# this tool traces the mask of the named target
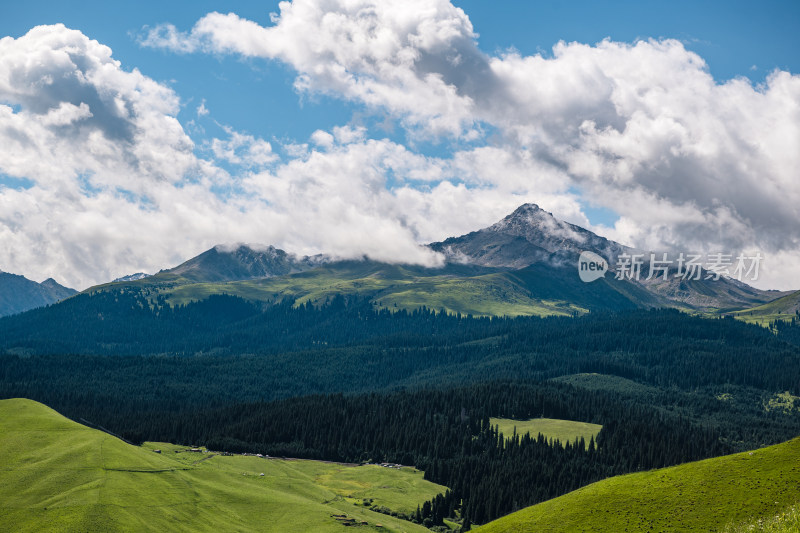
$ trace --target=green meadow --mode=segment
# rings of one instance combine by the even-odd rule
[[[528,433],[535,439],[540,433],[548,440],[558,441],[563,445],[568,442],[573,443],[577,439],[584,438],[587,448],[589,442],[592,437],[596,438],[602,427],[601,425],[575,421],[544,418],[538,418],[527,420],[517,420],[498,418],[491,418],[490,423],[494,426],[498,426],[500,432],[508,439],[515,433],[522,436]]]
[[[757,450],[690,463],[668,468],[615,477],[597,482],[562,496],[524,509],[476,529],[480,533],[519,532],[636,532],[795,531],[788,519],[776,527],[789,529],[749,529],[750,525],[767,524],[776,517],[785,516],[800,499],[800,437],[785,443]]]
[[[749,323],[757,324],[763,326],[768,326],[770,322],[777,320],[784,320],[788,321],[792,319],[800,309],[800,290],[764,304],[732,313],[736,318]]]
[[[493,273],[463,277],[457,272],[430,272],[403,266],[378,264],[370,262],[346,262],[340,265],[325,266],[297,274],[253,280],[217,283],[180,283],[159,289],[174,306],[204,299],[213,294],[228,294],[256,301],[278,301],[288,298],[299,304],[307,302],[323,302],[339,294],[355,294],[370,299],[376,306],[391,309],[405,309],[411,311],[423,306],[452,313],[471,314],[475,316],[515,316],[519,315],[570,316],[587,312],[585,308],[557,300],[532,298],[529,289],[518,279],[505,273]]]
[[[248,456],[227,456],[207,451],[193,452],[186,446],[150,442],[138,448],[112,436],[71,421],[45,406],[27,399],[0,400],[0,531],[29,532],[56,531],[124,532],[155,531],[218,532],[222,531],[343,532],[345,520],[357,523],[362,531],[428,531],[421,526],[370,510],[362,501],[371,500],[371,505],[407,513],[447,488],[423,480],[423,473],[412,468],[391,469],[373,465],[359,466],[316,461],[271,459]]]

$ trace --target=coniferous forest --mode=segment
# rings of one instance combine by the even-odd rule
[[[163,441],[207,446],[214,450],[354,462],[394,462],[424,469],[426,478],[451,489],[406,518],[433,526],[458,515],[465,526],[484,522],[611,475],[659,467],[779,442],[800,434],[800,412],[769,402],[778,393],[800,394],[800,353],[797,321],[776,323],[768,329],[728,319],[705,319],[670,310],[632,311],[567,318],[480,318],[447,314],[424,308],[414,312],[375,309],[369,302],[341,297],[297,306],[282,301],[267,306],[224,295],[175,308],[140,291],[120,290],[81,295],[63,303],[0,320],[0,397],[27,397],[47,404],[73,419],[110,431],[134,442]],[[539,436],[499,435],[489,417],[524,419],[543,417],[590,422],[603,425],[596,441],[553,443]]]

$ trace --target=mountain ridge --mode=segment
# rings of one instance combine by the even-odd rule
[[[23,276],[0,271],[0,317],[19,313],[36,308],[52,304],[78,293],[73,289],[62,286],[51,277],[40,283],[30,280]]]
[[[264,247],[238,243],[232,246],[217,245],[175,267],[160,272],[151,278],[178,276],[194,282],[236,281],[285,275],[304,271],[324,262],[324,255],[299,257],[271,245]]]
[[[526,203],[492,225],[466,234],[426,245],[430,250],[443,254],[446,260],[441,267],[428,267],[398,263],[381,263],[365,257],[360,260],[342,260],[330,255],[299,256],[272,246],[246,244],[218,245],[176,266],[139,280],[129,280],[89,288],[88,292],[121,286],[146,287],[159,291],[176,303],[186,303],[214,294],[227,293],[258,301],[273,302],[288,298],[298,303],[330,298],[334,293],[357,294],[371,298],[376,305],[389,305],[409,309],[424,306],[467,314],[495,315],[511,314],[567,315],[598,310],[619,310],[634,307],[673,307],[693,312],[721,314],[762,305],[789,293],[756,289],[736,280],[722,277],[718,280],[705,279],[709,271],[701,270],[701,279],[681,280],[672,266],[666,279],[657,275],[649,280],[647,264],[643,265],[641,278],[619,279],[612,270],[599,280],[587,285],[579,280],[577,269],[580,253],[589,251],[604,257],[613,270],[623,254],[649,256],[645,252],[610,240],[579,226],[562,221],[533,203]]]

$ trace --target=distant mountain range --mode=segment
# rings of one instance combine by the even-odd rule
[[[274,247],[240,244],[229,246],[219,245],[177,266],[146,277],[126,279],[91,288],[88,293],[120,286],[144,287],[175,305],[203,299],[212,294],[233,294],[254,301],[275,302],[288,298],[299,303],[324,301],[338,294],[356,294],[381,307],[414,309],[423,306],[474,315],[573,315],[599,310],[619,310],[635,308],[672,307],[694,312],[714,314],[733,312],[758,307],[791,293],[759,290],[733,279],[706,280],[707,271],[702,271],[701,279],[680,279],[670,269],[667,279],[657,275],[648,281],[646,265],[640,279],[617,279],[612,271],[594,283],[583,283],[578,277],[577,264],[580,252],[589,251],[601,255],[613,268],[622,254],[650,254],[617,243],[578,226],[564,222],[533,204],[525,204],[500,221],[484,229],[428,245],[431,250],[442,253],[446,260],[444,266],[436,268],[362,260],[342,260],[326,255],[300,257]]]
[[[28,279],[23,276],[0,271],[0,316],[4,316],[19,313],[31,309],[48,305],[57,302],[77,293],[74,289],[64,287],[51,278],[39,283]]]
[[[174,304],[183,304],[217,294],[233,294],[249,300],[273,303],[287,299],[298,303],[325,301],[338,294],[354,295],[371,300],[377,307],[413,309],[423,307],[476,315],[575,315],[593,311],[669,307],[712,315],[730,313],[758,323],[796,313],[800,292],[763,291],[731,278],[706,279],[707,270],[699,279],[681,279],[671,266],[668,276],[649,276],[646,263],[639,279],[616,279],[613,269],[623,254],[649,256],[649,252],[628,247],[561,220],[533,204],[524,204],[500,221],[483,229],[427,245],[445,257],[445,265],[435,268],[404,264],[389,264],[368,260],[340,260],[328,255],[298,256],[271,246],[241,244],[218,245],[177,266],[152,275],[137,273],[88,289],[85,293],[122,288],[147,288],[149,294]],[[0,273],[0,317],[54,303],[76,293],[50,279],[40,284],[12,274]],[[593,283],[581,282],[577,268],[579,255],[587,250],[604,258],[612,270]]]

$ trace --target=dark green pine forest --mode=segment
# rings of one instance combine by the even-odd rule
[[[75,420],[108,430],[132,442],[163,441],[206,446],[213,450],[355,462],[392,462],[418,466],[427,478],[451,489],[405,518],[432,526],[441,525],[444,518],[458,517],[465,529],[612,475],[670,465],[775,443],[800,435],[800,413],[796,407],[775,402],[776,394],[800,395],[800,324],[797,319],[763,328],[726,318],[708,319],[669,310],[638,310],[557,318],[490,318],[454,315],[424,308],[414,311],[377,309],[364,299],[342,297],[296,306],[291,302],[254,303],[224,294],[176,308],[143,289],[127,288],[80,295],[55,305],[0,319],[0,398],[24,397],[43,402]],[[546,417],[602,424],[597,440],[553,443],[540,436],[499,435],[489,417],[523,419]]]

